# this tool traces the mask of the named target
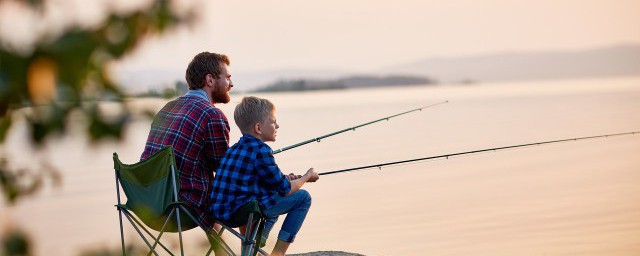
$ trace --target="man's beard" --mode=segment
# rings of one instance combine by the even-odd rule
[[[225,104],[229,102],[230,102],[230,97],[227,91],[216,91],[218,90],[211,92],[211,98],[214,104],[215,103],[221,103]]]

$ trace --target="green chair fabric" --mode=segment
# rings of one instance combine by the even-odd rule
[[[239,208],[233,213],[228,221],[224,222],[231,227],[238,227],[247,224],[247,221],[252,213],[257,217],[264,217],[262,213],[261,209],[257,200],[253,200],[248,203],[244,205]]]
[[[175,166],[175,161],[172,147],[166,147],[149,158],[135,164],[128,165],[121,162],[115,152],[113,156],[114,162],[114,167],[120,178],[120,183],[127,198],[127,202],[120,206],[135,213],[142,222],[150,228],[157,231],[161,230],[166,220],[171,209],[171,205],[179,202],[174,199],[174,193],[180,193],[174,189],[174,181],[179,191],[180,178],[179,172],[175,171],[174,176],[170,167]],[[181,229],[184,231],[199,226],[189,218],[187,214],[181,214]],[[167,224],[164,231],[169,232],[178,232],[178,225],[174,216]]]

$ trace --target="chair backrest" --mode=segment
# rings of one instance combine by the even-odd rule
[[[179,192],[180,176],[175,166],[175,160],[172,147],[168,146],[143,161],[130,165],[122,163],[119,159],[117,153],[113,153],[114,167],[118,179],[127,198],[127,203],[121,206],[133,212],[134,212],[142,222],[150,228],[159,232],[165,222],[173,204],[179,203],[179,198],[176,196]],[[181,221],[181,229],[184,231],[198,226],[183,213],[180,217]],[[174,214],[164,230],[168,232],[178,232],[176,215]]]

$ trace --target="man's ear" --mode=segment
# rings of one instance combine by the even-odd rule
[[[214,76],[211,74],[210,74],[205,77],[206,86],[210,85],[209,84],[209,81],[211,81],[212,88],[214,86],[215,86],[216,81]]]

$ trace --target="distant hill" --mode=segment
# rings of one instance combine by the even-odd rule
[[[441,83],[461,83],[533,80],[573,79],[623,76],[640,76],[640,45],[622,45],[618,46],[578,51],[552,51],[512,52],[460,57],[426,58],[408,63],[390,66],[376,70],[370,70],[368,74],[382,74],[388,77],[370,76],[360,71],[361,76],[354,76],[354,72],[346,70],[328,69],[287,69],[253,72],[233,71],[233,80],[236,86],[235,91],[247,91],[259,88],[283,89],[288,86],[306,89],[328,87],[341,88],[358,87],[366,84],[374,86],[395,84],[403,79],[387,79],[395,74],[405,74],[410,77],[422,78],[427,77],[429,82],[415,81],[410,83],[430,83],[435,80]],[[184,69],[177,70],[147,70],[125,71],[117,73],[116,79],[125,85],[130,92],[142,92],[172,88],[176,81],[184,81]]]
[[[322,80],[318,79],[282,79],[257,89],[254,91],[263,92],[288,91],[304,91],[315,90],[340,89],[370,87],[406,85],[418,85],[435,84],[434,80],[428,78],[415,76],[404,76],[396,75],[377,77],[379,76],[369,76],[361,75],[359,76],[351,76],[343,78],[333,79],[326,79]]]
[[[351,71],[325,68],[318,68],[316,69],[282,69],[254,72],[245,72],[242,70],[233,71],[233,80],[240,90],[254,90],[258,88],[263,88],[278,81],[289,80],[333,80],[353,74]]]
[[[563,51],[528,52],[517,52],[453,58],[429,58],[405,64],[388,67],[380,70],[392,73],[398,73],[428,76],[443,82],[478,81],[502,81],[566,79],[640,75],[640,45],[624,45],[620,46],[571,52]]]

